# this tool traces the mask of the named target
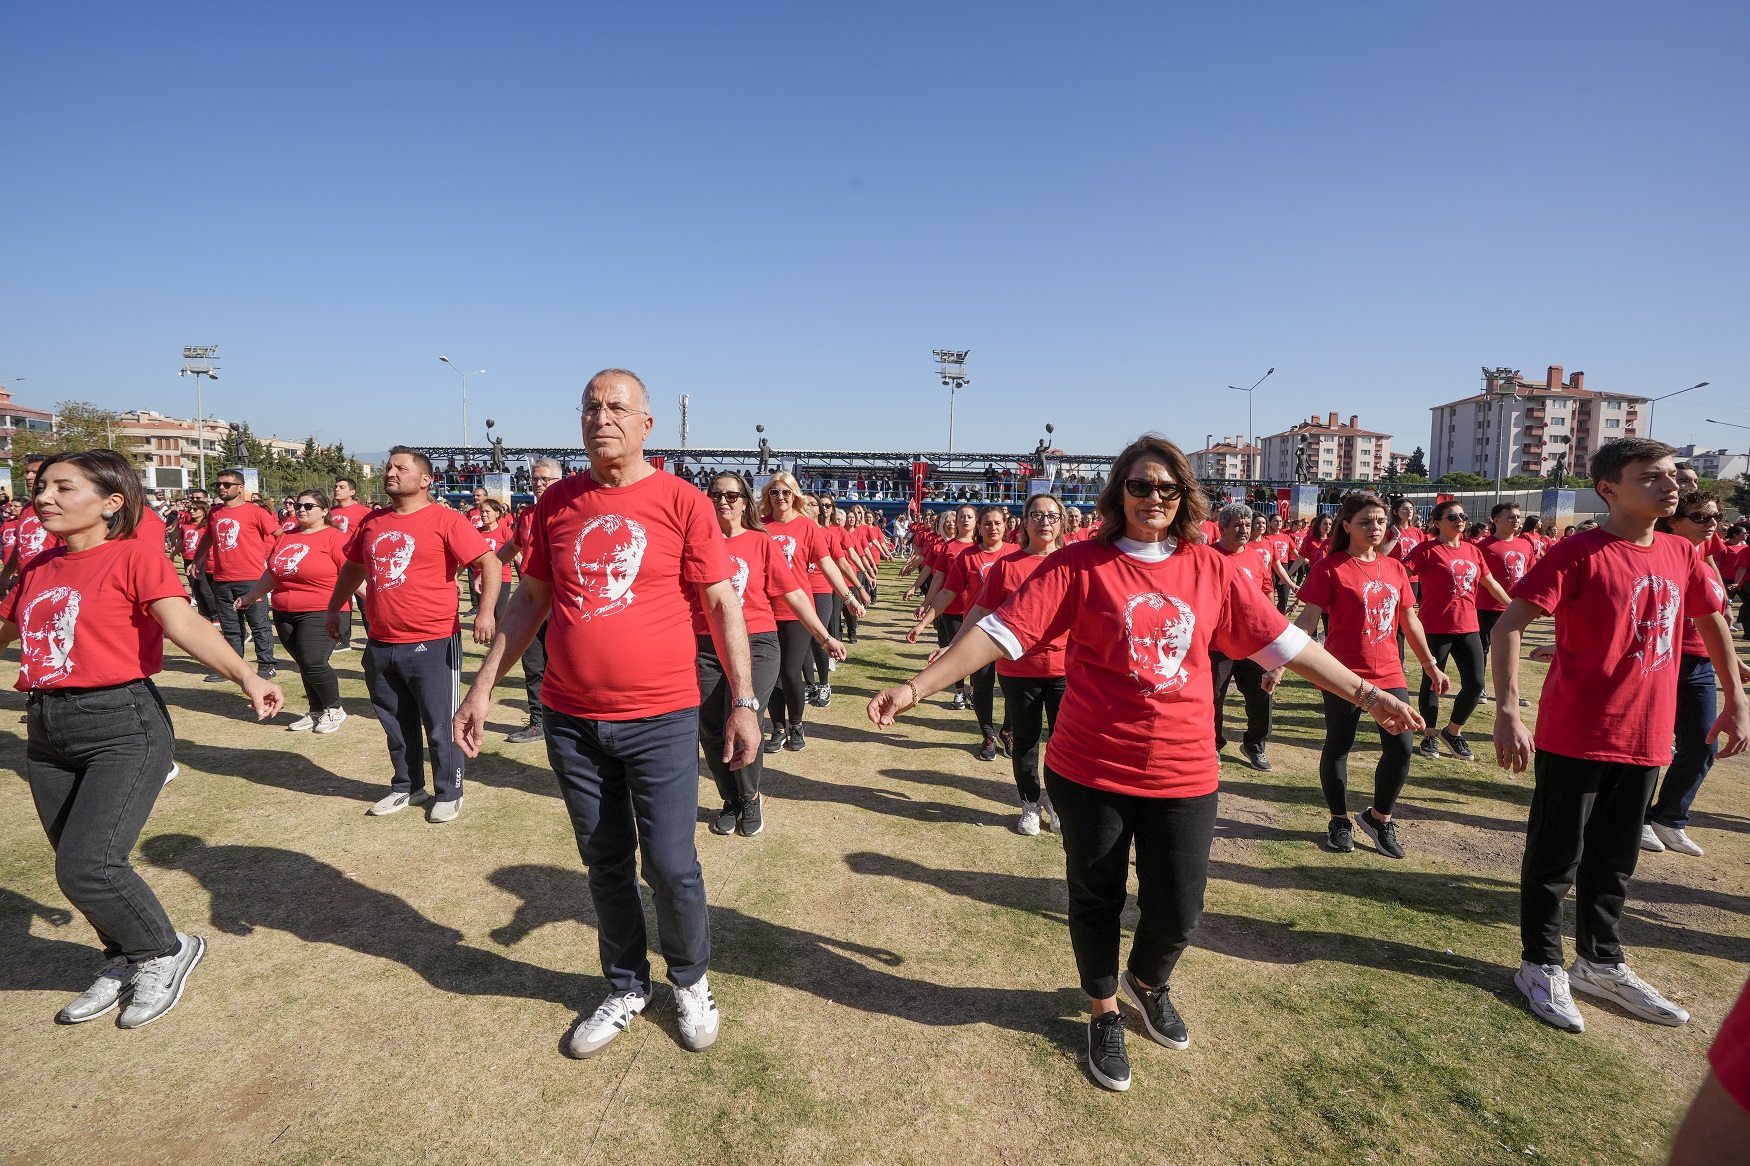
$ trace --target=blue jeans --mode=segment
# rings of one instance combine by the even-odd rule
[[[1677,678],[1678,698],[1675,731],[1676,749],[1656,797],[1647,809],[1645,821],[1679,829],[1687,825],[1690,808],[1714,761],[1716,747],[1707,743],[1706,737],[1717,715],[1717,676],[1707,656],[1682,655]]]
[[[695,844],[698,798],[698,708],[692,707],[652,717],[623,721],[588,720],[548,708],[544,712],[548,757],[570,816],[597,920],[599,950],[603,971],[614,991],[652,992],[644,911],[637,883],[637,858],[642,849],[644,878],[654,892],[660,944],[672,984],[688,988],[706,975],[710,944],[706,896]]]

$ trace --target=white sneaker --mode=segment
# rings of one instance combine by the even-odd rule
[[[829,673],[838,671],[838,661],[830,656],[827,661]]]
[[[323,711],[316,718],[314,729],[315,734],[331,734],[337,731],[347,718],[344,708],[337,706]]]
[[[1042,817],[1047,819],[1047,829],[1054,834],[1061,834],[1061,822],[1048,795],[1042,795],[1039,805]]]
[[[1638,1017],[1659,1024],[1676,1027],[1689,1023],[1690,1016],[1687,1011],[1671,1002],[1637,976],[1625,963],[1598,964],[1577,956],[1569,974],[1574,988],[1600,998],[1611,1000]]]
[[[1652,824],[1644,824],[1641,832],[1640,843],[1640,849],[1651,852],[1663,852],[1666,847],[1654,830]]]
[[[646,997],[636,992],[615,992],[608,997],[589,1018],[577,1025],[563,1047],[566,1055],[579,1059],[587,1058],[598,1053],[629,1027],[632,1021],[647,1005]]]
[[[674,992],[677,1005],[680,1035],[684,1046],[693,1051],[701,1051],[713,1044],[717,1037],[720,1017],[706,978],[702,976],[695,984],[685,988],[675,987]]]
[[[180,771],[179,765],[173,762],[171,767],[164,780],[164,784],[167,785],[179,775]]]
[[[463,798],[459,795],[456,799],[444,801],[434,801],[428,813],[428,821],[435,823],[445,823],[453,821],[457,818]]]
[[[1704,855],[1704,850],[1689,837],[1682,827],[1672,828],[1659,823],[1652,823],[1647,826],[1655,837],[1656,841],[1662,844],[1661,848],[1692,856],[1699,857]],[[1646,847],[1644,829],[1642,847]]]
[[[306,731],[312,729],[317,723],[316,717],[306,714],[287,726],[287,731],[292,732]]]
[[[1041,823],[1040,803],[1024,801],[1021,804],[1021,814],[1017,828],[1019,833],[1026,836],[1036,836],[1040,833]]]
[[[410,792],[392,793],[375,803],[366,813],[370,816],[383,816],[395,813],[410,806],[422,805],[431,799],[429,792],[424,790]]]
[[[1533,1014],[1547,1023],[1562,1030],[1577,1033],[1584,1031],[1584,1021],[1572,998],[1567,974],[1559,964],[1543,965],[1523,962],[1514,979],[1515,985],[1526,998]]]

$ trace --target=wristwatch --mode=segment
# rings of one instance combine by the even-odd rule
[[[760,710],[760,704],[757,698],[748,697],[744,698],[735,698],[732,702],[732,707],[739,708],[746,708],[758,713]]]

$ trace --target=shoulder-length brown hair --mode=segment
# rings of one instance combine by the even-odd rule
[[[1140,460],[1151,456],[1163,462],[1182,492],[1170,529],[1171,535],[1182,543],[1194,541],[1208,512],[1208,503],[1188,459],[1175,443],[1157,434],[1148,433],[1141,436],[1124,449],[1113,462],[1107,481],[1096,502],[1100,525],[1092,538],[1109,547],[1125,534],[1126,525],[1124,503],[1125,481]]]
[[[766,532],[766,528],[759,513],[758,500],[749,494],[747,484],[739,475],[733,472],[725,471],[713,475],[709,481],[709,489],[715,488],[719,482],[731,481],[743,495],[743,526],[750,530]],[[713,517],[715,517],[715,509],[713,505]]]
[[[1356,492],[1344,496],[1335,521],[1331,535],[1330,553],[1334,554],[1349,551],[1349,534],[1344,524],[1366,509],[1374,507],[1381,508],[1390,520],[1392,512],[1385,501],[1377,495],[1369,492]]]
[[[125,499],[122,508],[107,518],[107,540],[131,538],[140,520],[145,504],[144,489],[136,465],[124,455],[108,449],[91,450],[51,454],[38,468],[39,491],[52,464],[63,463],[71,465],[90,481],[99,496],[120,495]]]

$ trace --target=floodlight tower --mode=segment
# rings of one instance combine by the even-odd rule
[[[933,355],[938,365],[942,385],[950,388],[950,413],[947,452],[953,453],[953,442],[955,403],[955,395],[959,389],[971,383],[965,372],[965,362],[970,350],[933,350]]]
[[[439,355],[438,359],[456,371],[461,379],[461,394],[463,441],[463,464],[465,469],[467,464],[470,445],[468,432],[466,386],[468,377],[486,373],[484,369],[464,372],[446,356]]]
[[[196,425],[199,483],[200,488],[206,488],[205,464],[204,423],[205,418],[201,387],[201,377],[216,381],[217,371],[217,345],[185,346],[183,350],[183,364],[178,376],[193,375],[196,379],[197,405]]]

